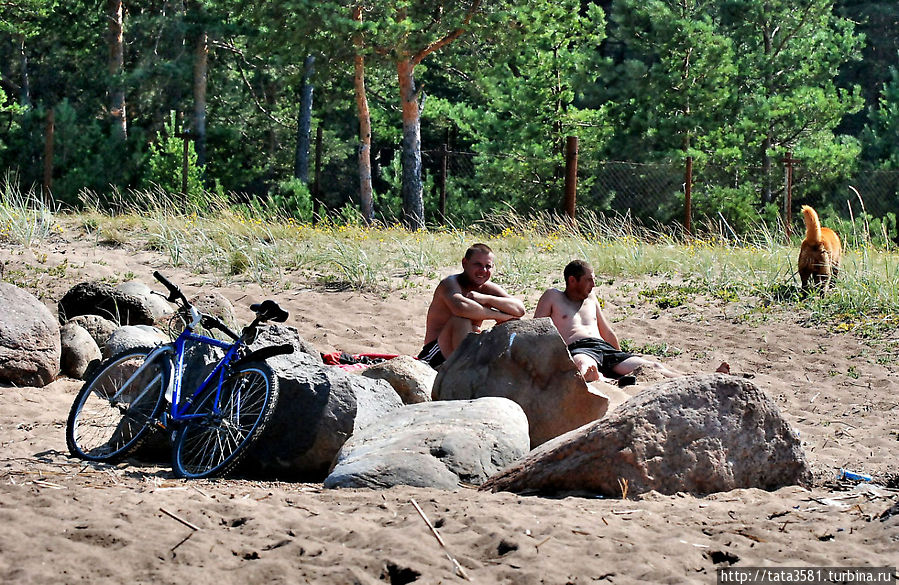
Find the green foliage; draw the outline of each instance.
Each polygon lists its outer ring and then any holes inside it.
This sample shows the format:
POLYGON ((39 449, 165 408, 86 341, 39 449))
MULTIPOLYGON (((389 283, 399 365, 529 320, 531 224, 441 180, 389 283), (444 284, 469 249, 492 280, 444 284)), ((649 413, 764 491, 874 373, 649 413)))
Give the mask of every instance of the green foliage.
POLYGON ((899 68, 892 66, 889 71, 890 79, 883 84, 877 104, 868 107, 868 118, 869 122, 861 135, 866 148, 866 159, 875 164, 887 169, 899 169, 899 151, 896 147, 899 134, 899 68))
POLYGON ((271 209, 276 210, 281 215, 308 222, 313 220, 313 204, 308 185, 296 178, 278 183, 278 191, 269 197, 269 205, 271 209))
MULTIPOLYGON (((589 169, 593 163, 589 154, 598 152, 610 131, 602 108, 577 107, 578 87, 593 76, 600 58, 596 50, 604 37, 604 16, 598 6, 592 4, 582 13, 576 0, 566 0, 562 2, 516 4, 488 15, 492 20, 484 41, 466 43, 455 56, 478 74, 477 80, 463 87, 471 95, 467 103, 435 97, 429 98, 424 119, 448 121, 457 129, 461 140, 469 144, 478 155, 474 160, 477 190, 468 196, 476 199, 481 210, 487 211, 509 205, 523 209, 555 208, 561 199, 564 170, 564 146, 567 135, 579 135, 586 155, 581 160, 582 168, 589 169)), ((590 172, 584 172, 584 188, 589 188, 590 172)))
POLYGON ((197 155, 193 142, 178 135, 179 131, 176 113, 172 111, 163 129, 157 134, 156 141, 150 144, 143 182, 144 187, 157 188, 170 193, 182 193, 185 153, 187 165, 187 200, 202 209, 205 205, 204 188, 202 182, 202 171, 197 164, 197 155))

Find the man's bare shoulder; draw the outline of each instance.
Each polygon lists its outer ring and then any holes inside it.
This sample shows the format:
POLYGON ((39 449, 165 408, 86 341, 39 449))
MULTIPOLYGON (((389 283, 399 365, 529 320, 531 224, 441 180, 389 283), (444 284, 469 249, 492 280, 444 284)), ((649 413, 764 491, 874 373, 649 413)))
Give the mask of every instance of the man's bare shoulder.
POLYGON ((478 289, 478 293, 479 292, 496 296, 510 296, 506 290, 501 286, 491 281, 487 281, 478 289))
POLYGON ((564 292, 556 288, 549 288, 541 295, 541 299, 551 302, 555 302, 564 298, 564 292))

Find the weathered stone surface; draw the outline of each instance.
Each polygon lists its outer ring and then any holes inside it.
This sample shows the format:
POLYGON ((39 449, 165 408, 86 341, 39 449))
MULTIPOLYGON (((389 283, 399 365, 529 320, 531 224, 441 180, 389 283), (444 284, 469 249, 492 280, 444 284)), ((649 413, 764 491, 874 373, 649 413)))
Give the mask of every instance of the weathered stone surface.
POLYGON ((91 336, 101 351, 101 353, 109 337, 118 327, 115 323, 105 318, 98 315, 79 315, 69 320, 68 323, 76 324, 84 328, 91 336))
POLYGON ((394 389, 405 404, 413 404, 430 401, 433 384, 437 374, 433 368, 411 356, 402 355, 385 362, 368 367, 363 371, 361 375, 374 379, 381 379, 387 381, 394 389))
POLYGON ((549 318, 527 320, 516 320, 497 325, 485 333, 467 336, 449 359, 441 368, 434 383, 433 400, 473 399, 488 396, 497 396, 511 399, 521 406, 528 418, 532 447, 603 416, 608 408, 608 398, 588 386, 580 375, 563 341, 549 318))
POLYGON ((226 325, 235 332, 239 333, 233 305, 226 297, 215 291, 210 291, 201 293, 189 298, 190 303, 201 312, 217 317, 226 325))
POLYGON ((89 332, 77 323, 71 321, 60 328, 61 352, 61 372, 73 378, 82 379, 90 363, 94 361, 99 361, 102 357, 101 350, 89 332))
POLYGON ((121 326, 113 332, 107 340, 106 345, 102 351, 103 359, 107 359, 124 351, 141 346, 152 347, 169 341, 169 337, 160 330, 154 327, 145 325, 121 326))
POLYGON ((294 327, 281 324, 267 324, 259 328, 259 333, 255 342, 250 345, 251 349, 288 344, 294 346, 294 353, 281 355, 270 358, 266 361, 274 368, 286 368, 303 364, 312 365, 322 365, 321 354, 300 336, 298 330, 294 327))
POLYGON ((155 322, 151 310, 141 298, 121 291, 108 284, 100 282, 87 282, 77 284, 68 291, 58 303, 59 322, 63 323, 79 315, 93 314, 101 316, 121 325, 151 325, 155 322))
POLYGON ((56 378, 59 372, 61 351, 59 325, 56 319, 47 308, 32 294, 9 283, 0 282, 0 381, 11 383, 18 386, 44 386, 56 378))
POLYGON ((280 478, 307 481, 321 481, 325 478, 338 451, 350 436, 376 421, 392 415, 402 404, 395 391, 385 382, 347 373, 339 368, 305 363, 301 351, 269 361, 279 380, 280 397, 273 417, 247 457, 247 467, 250 471, 280 478))
POLYGON ((490 478, 481 488, 496 491, 535 491, 548 493, 574 491, 587 491, 614 497, 622 495, 619 481, 627 481, 628 494, 638 494, 653 490, 665 494, 688 492, 699 495, 739 488, 757 488, 773 490, 786 485, 809 483, 811 475, 798 439, 771 399, 748 380, 721 374, 704 374, 674 379, 652 387, 623 404, 605 419, 591 423, 544 444, 511 467, 490 478))
POLYGON ((142 300, 149 310, 153 318, 155 324, 160 324, 164 317, 172 313, 175 307, 159 294, 155 294, 149 286, 140 281, 133 281, 123 282, 116 286, 116 289, 124 293, 132 295, 142 300))
POLYGON ((404 406, 387 418, 354 433, 340 450, 334 468, 324 482, 325 487, 371 487, 384 488, 399 485, 454 489, 463 483, 479 485, 499 470, 523 456, 530 449, 526 416, 517 404, 507 399, 489 397, 470 401, 431 402, 404 406))

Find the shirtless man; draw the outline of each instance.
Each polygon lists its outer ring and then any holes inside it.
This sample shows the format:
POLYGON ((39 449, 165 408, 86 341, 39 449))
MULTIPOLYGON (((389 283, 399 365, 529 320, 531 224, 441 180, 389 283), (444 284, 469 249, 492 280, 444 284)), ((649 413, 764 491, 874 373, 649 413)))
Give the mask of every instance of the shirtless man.
MULTIPOLYGON (((541 296, 535 311, 535 318, 550 317, 568 347, 573 359, 585 381, 590 382, 600 380, 610 382, 609 378, 628 375, 640 366, 654 369, 666 377, 677 377, 685 374, 656 362, 621 350, 618 338, 603 313, 593 290, 595 286, 594 272, 589 263, 575 259, 566 266, 563 273, 566 285, 565 290, 549 289, 541 296)), ((717 371, 726 373, 728 364, 724 363, 717 371)))
POLYGON ((448 276, 440 282, 435 292, 427 314, 424 346, 418 358, 435 368, 444 362, 456 349, 464 337, 473 332, 478 333, 484 320, 493 320, 499 323, 522 317, 525 311, 523 302, 509 295, 502 287, 489 281, 494 268, 494 254, 486 244, 474 244, 466 252, 462 262, 462 273, 448 276))

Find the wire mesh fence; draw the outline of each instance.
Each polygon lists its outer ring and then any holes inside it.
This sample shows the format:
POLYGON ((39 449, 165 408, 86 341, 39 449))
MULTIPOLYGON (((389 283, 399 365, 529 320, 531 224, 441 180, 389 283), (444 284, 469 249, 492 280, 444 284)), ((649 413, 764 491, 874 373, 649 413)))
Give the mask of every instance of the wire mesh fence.
MULTIPOLYGON (((729 165, 693 165, 691 180, 691 216, 696 223, 711 219, 725 221, 738 232, 756 221, 778 215, 784 220, 787 207, 794 222, 799 222, 797 212, 802 204, 812 205, 824 216, 853 221, 862 216, 881 218, 895 232, 895 219, 899 212, 899 170, 872 170, 846 173, 839 170, 809 167, 801 164, 791 165, 790 174, 781 160, 774 160, 769 168, 729 165)), ((524 213, 529 207, 561 212, 564 162, 560 157, 542 160, 440 148, 422 153, 426 206, 432 214, 449 213, 466 208, 466 204, 507 204, 524 213), (526 193, 529 189, 540 194, 529 199, 526 193), (542 180, 537 190, 527 183, 542 180)), ((685 160, 651 164, 631 162, 592 160, 582 152, 578 175, 577 209, 626 215, 643 224, 667 226, 685 221, 687 175, 685 160)))

